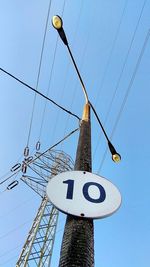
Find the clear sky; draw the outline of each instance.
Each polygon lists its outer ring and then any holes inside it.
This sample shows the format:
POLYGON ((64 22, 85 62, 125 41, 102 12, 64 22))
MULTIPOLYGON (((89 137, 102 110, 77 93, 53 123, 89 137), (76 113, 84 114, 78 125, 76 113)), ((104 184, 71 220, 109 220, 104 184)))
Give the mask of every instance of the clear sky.
MULTIPOLYGON (((93 1, 87 0, 52 0, 42 60, 38 90, 46 95, 49 87, 48 95, 60 104, 81 116, 84 102, 84 98, 81 87, 67 51, 51 24, 51 17, 56 14, 63 15, 64 27, 71 48, 86 86, 89 96, 99 115, 107 133, 117 150, 123 156, 120 164, 113 163, 109 152, 105 153, 107 145, 106 141, 93 115, 92 116, 92 142, 93 172, 105 177, 116 185, 122 194, 122 206, 113 216, 100 220, 95 220, 95 267, 150 267, 149 245, 150 235, 150 214, 149 210, 150 200, 150 156, 149 152, 150 120, 150 93, 149 89, 150 79, 150 38, 149 34, 150 22, 150 1, 136 0, 97 0, 93 1)), ((42 1, 31 0, 26 1, 14 0, 1 1, 0 14, 1 37, 0 46, 0 66, 32 86, 36 87, 49 0, 42 1)), ((10 169, 21 157, 29 135, 29 128, 34 98, 34 93, 0 71, 0 86, 1 90, 0 105, 0 180, 4 179, 3 175, 10 171, 10 169)), ((40 203, 39 197, 28 187, 20 181, 21 172, 17 178, 20 182, 17 187, 10 191, 5 191, 7 184, 0 186, 0 266, 7 267, 14 267, 40 203)), ((41 134, 40 131, 45 100, 37 95, 34 111, 29 142, 30 152, 34 149, 40 135, 41 150, 46 149, 63 137, 66 133, 78 127, 78 121, 59 110, 48 101, 41 134)), ((52 262, 52 267, 58 267, 59 252, 65 216, 61 214, 56 236, 56 240, 52 262)), ((58 147, 69 153, 74 160, 75 158, 78 135, 77 133, 58 147)))

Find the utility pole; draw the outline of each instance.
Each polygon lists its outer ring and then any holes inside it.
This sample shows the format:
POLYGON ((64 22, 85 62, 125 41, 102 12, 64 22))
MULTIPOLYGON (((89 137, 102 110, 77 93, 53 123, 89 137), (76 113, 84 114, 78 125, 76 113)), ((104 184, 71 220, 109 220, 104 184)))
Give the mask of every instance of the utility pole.
MULTIPOLYGON (((82 218, 68 215, 66 221, 60 257, 59 267, 94 267, 94 229, 93 220, 91 219, 82 218)), ((85 104, 81 123, 80 128, 80 133, 78 143, 77 151, 76 153, 75 170, 79 170, 91 172, 92 170, 91 147, 91 134, 90 111, 90 104, 85 104)))

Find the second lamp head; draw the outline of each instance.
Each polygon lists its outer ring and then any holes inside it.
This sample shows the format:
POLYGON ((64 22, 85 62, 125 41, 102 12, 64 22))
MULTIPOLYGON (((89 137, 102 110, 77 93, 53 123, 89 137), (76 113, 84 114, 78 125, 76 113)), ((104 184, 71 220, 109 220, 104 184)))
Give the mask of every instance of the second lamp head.
POLYGON ((54 28, 58 30, 62 28, 63 24, 63 22, 60 16, 56 15, 52 17, 52 24, 54 28))

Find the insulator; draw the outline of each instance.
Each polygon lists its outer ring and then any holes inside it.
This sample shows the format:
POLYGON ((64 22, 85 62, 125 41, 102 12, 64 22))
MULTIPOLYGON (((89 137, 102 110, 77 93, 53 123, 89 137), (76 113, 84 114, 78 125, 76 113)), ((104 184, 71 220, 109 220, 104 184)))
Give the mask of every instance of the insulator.
POLYGON ((10 190, 14 188, 14 187, 18 185, 19 182, 16 180, 14 181, 7 186, 7 189, 10 190))
POLYGON ((22 172, 25 173, 26 173, 27 169, 27 166, 24 162, 22 165, 22 172))
POLYGON ((14 165, 11 169, 12 173, 13 172, 17 170, 22 166, 20 165, 22 164, 18 163, 14 165))
POLYGON ((36 144, 36 150, 39 151, 41 146, 41 144, 39 140, 36 144))
POLYGON ((29 156, 29 147, 25 147, 24 152, 24 156, 27 157, 29 156))
POLYGON ((31 156, 25 159, 26 164, 27 163, 29 163, 33 160, 33 156, 31 156))

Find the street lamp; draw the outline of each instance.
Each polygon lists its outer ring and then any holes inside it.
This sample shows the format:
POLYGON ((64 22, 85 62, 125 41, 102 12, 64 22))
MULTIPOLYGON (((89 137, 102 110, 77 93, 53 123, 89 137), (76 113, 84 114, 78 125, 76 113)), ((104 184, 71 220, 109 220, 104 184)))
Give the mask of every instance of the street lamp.
POLYGON ((89 100, 87 92, 84 84, 77 66, 72 53, 70 49, 66 35, 63 28, 63 22, 60 16, 56 15, 52 17, 52 23, 53 27, 57 30, 60 37, 64 44, 66 45, 71 58, 74 66, 78 75, 82 88, 85 98, 85 103, 88 104, 89 107, 90 105, 97 119, 104 134, 107 140, 109 149, 111 153, 112 157, 112 160, 116 163, 120 162, 121 161, 121 157, 119 153, 116 150, 110 141, 102 124, 95 110, 95 109, 89 100))

